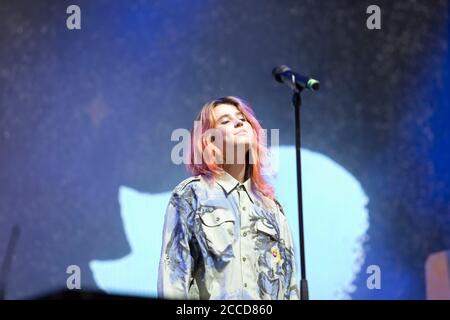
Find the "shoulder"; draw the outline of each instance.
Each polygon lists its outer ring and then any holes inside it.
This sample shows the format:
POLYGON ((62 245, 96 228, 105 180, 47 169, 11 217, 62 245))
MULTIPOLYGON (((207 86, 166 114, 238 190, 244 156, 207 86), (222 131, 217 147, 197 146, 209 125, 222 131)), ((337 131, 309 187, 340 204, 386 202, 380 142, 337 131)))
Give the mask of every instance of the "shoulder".
POLYGON ((276 206, 280 213, 284 216, 285 216, 285 213, 281 204, 275 197, 274 199, 273 199, 276 206))
POLYGON ((269 197, 259 193, 259 198, 264 206, 269 210, 277 213, 283 216, 285 215, 285 213, 281 204, 275 197, 269 197))
POLYGON ((203 178, 199 175, 195 176, 192 176, 183 180, 177 185, 175 187, 172 192, 172 195, 182 197, 190 197, 194 196, 195 197, 198 192, 198 190, 202 188, 204 184, 203 178))
POLYGON ((279 201, 275 198, 274 197, 273 201, 276 214, 278 218, 278 220, 282 229, 286 229, 285 228, 288 223, 288 220, 285 214, 283 207, 279 201))
POLYGON ((171 196, 169 202, 172 206, 172 208, 177 208, 182 212, 191 212, 196 207, 197 199, 197 194, 196 190, 195 185, 201 182, 200 176, 192 176, 186 179, 185 179, 176 185, 172 191, 171 196))
POLYGON ((201 179, 201 177, 199 176, 192 176, 188 178, 187 178, 182 181, 177 185, 176 186, 173 191, 176 192, 182 192, 187 186, 191 184, 198 183, 201 179))

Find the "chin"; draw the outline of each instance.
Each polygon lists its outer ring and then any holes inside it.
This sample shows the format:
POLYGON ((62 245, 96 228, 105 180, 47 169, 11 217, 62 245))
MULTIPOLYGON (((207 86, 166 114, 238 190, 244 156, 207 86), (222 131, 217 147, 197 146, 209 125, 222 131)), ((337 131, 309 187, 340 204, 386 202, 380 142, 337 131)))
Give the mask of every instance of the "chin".
POLYGON ((236 135, 235 138, 236 144, 241 144, 245 143, 248 144, 252 141, 251 140, 247 135, 236 135))

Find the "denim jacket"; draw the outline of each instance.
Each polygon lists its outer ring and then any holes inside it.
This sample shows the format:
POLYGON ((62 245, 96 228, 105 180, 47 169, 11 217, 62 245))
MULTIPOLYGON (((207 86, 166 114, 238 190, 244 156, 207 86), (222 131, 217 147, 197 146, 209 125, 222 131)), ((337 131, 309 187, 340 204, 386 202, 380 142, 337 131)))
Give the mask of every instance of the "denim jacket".
POLYGON ((295 258, 291 231, 281 206, 278 202, 263 196, 252 188, 251 179, 241 183, 225 172, 221 177, 211 184, 202 176, 193 176, 183 181, 174 189, 165 214, 165 218, 158 278, 158 294, 159 298, 182 299, 299 299, 298 288, 295 276, 295 258))

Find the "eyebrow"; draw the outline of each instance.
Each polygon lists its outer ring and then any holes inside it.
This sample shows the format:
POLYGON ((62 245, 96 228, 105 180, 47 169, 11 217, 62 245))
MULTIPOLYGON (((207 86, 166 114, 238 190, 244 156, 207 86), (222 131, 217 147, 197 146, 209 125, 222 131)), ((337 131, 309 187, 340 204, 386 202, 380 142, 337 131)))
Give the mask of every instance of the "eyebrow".
MULTIPOLYGON (((230 119, 230 114, 225 114, 221 116, 216 120, 219 121, 223 118, 225 117, 229 117, 230 119)), ((239 111, 234 114, 236 115, 241 115, 245 117, 243 113, 239 111)))

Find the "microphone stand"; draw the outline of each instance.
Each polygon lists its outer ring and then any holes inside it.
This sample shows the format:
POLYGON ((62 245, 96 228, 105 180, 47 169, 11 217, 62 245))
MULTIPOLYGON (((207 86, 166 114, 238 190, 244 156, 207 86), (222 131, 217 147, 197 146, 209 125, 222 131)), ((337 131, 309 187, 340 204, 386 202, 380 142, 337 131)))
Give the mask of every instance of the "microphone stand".
POLYGON ((273 69, 272 74, 278 82, 284 83, 290 87, 293 91, 292 104, 295 110, 295 128, 296 150, 296 160, 297 182, 298 209, 299 227, 300 246, 301 268, 300 295, 302 300, 309 300, 308 287, 308 283, 306 277, 305 250, 304 237, 303 209, 302 194, 302 179, 301 156, 301 132, 300 119, 301 97, 300 93, 306 88, 313 90, 319 90, 319 82, 320 81, 294 73, 286 64, 273 69))
POLYGON ((292 104, 295 110, 295 128, 296 150, 296 168, 297 174, 298 208, 299 227, 300 249, 301 267, 301 271, 300 292, 301 300, 309 300, 308 287, 308 283, 306 277, 305 252, 304 237, 303 208, 302 193, 301 150, 301 137, 300 114, 301 102, 302 102, 300 94, 303 88, 295 85, 295 79, 293 76, 292 80, 293 84, 293 88, 292 104))

